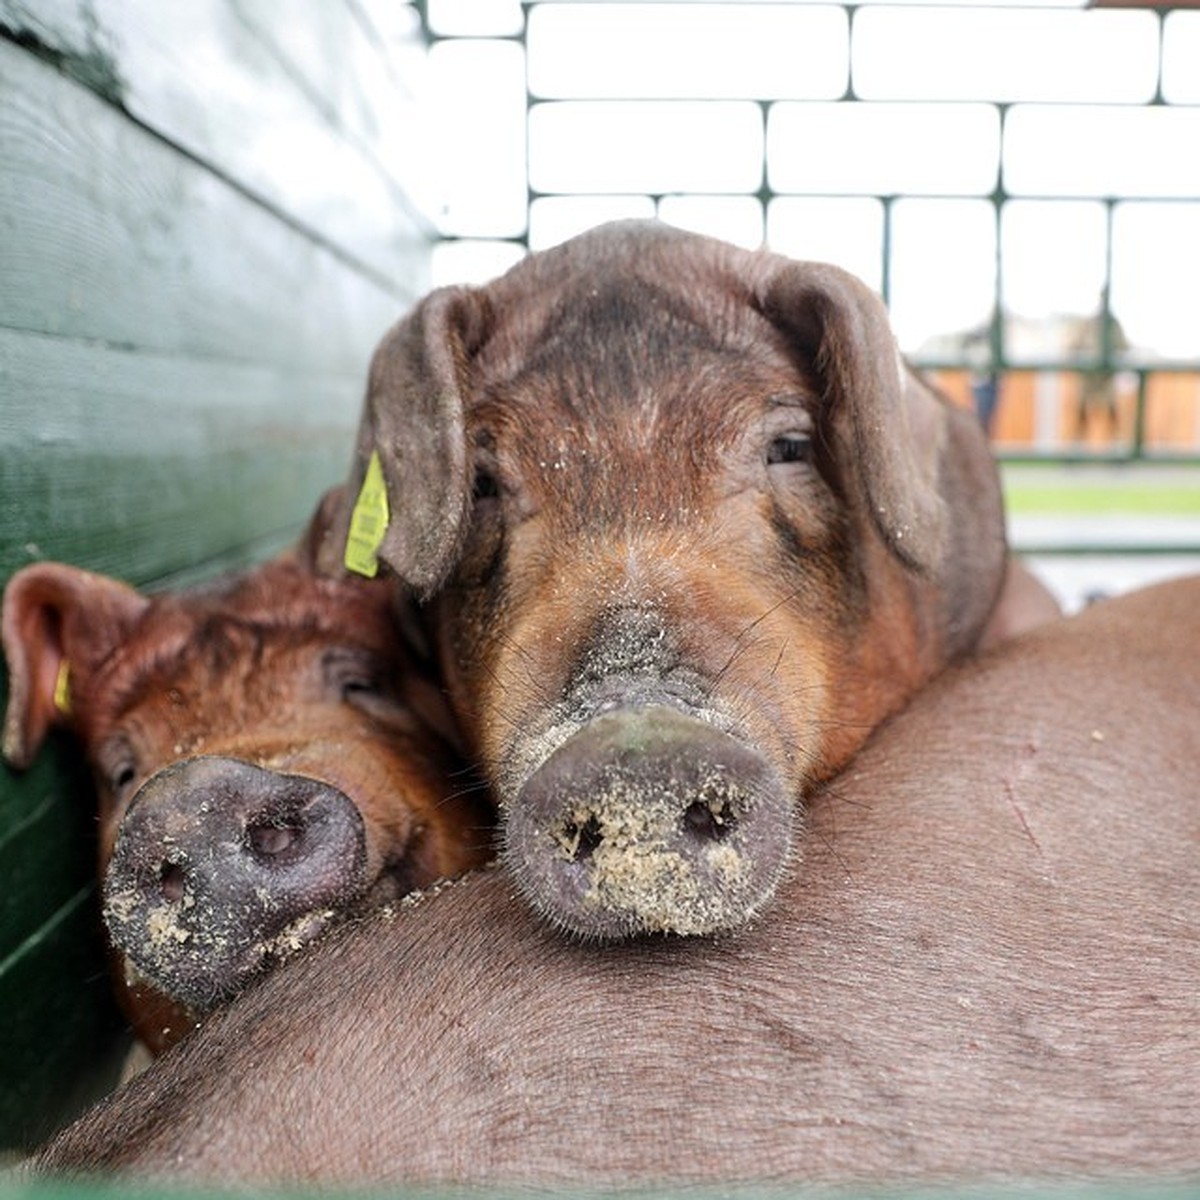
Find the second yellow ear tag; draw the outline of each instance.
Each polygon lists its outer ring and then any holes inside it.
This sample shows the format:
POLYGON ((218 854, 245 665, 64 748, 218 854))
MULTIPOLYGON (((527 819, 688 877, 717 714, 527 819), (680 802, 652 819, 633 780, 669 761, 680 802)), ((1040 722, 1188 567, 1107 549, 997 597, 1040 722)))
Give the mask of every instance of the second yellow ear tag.
POLYGON ((54 688, 53 701, 56 708, 62 715, 69 715, 71 711, 71 702, 69 678, 70 674, 68 661, 64 659, 59 665, 54 688))
POLYGON ((373 451, 369 460, 365 477, 353 509, 344 554, 344 563, 348 570, 370 578, 377 574, 379 565, 377 552, 386 531, 390 515, 385 481, 377 451, 373 451))

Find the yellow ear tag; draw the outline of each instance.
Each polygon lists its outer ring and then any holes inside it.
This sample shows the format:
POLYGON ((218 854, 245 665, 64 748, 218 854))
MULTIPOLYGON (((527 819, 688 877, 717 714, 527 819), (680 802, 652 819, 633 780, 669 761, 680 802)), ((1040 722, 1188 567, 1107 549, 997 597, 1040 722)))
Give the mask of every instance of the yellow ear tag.
POLYGON ((370 578, 377 574, 379 565, 377 554, 388 525, 389 513, 386 485, 377 451, 373 451, 369 460, 365 477, 351 515, 350 526, 344 553, 344 563, 348 570, 370 578))
POLYGON ((71 711, 71 702, 69 676, 69 663, 64 659, 59 666, 54 688, 53 699, 56 708, 62 715, 69 715, 71 711))

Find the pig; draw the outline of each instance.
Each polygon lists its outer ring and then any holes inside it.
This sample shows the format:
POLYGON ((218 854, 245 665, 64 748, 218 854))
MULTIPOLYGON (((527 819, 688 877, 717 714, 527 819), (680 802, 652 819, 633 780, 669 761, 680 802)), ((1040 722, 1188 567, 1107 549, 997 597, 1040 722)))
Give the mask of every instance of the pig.
MULTIPOLYGON (((996 468, 979 421, 932 390, 902 362, 880 300, 844 270, 741 249, 651 222, 618 222, 529 257, 487 287, 437 289, 386 335, 373 360, 348 495, 383 487, 403 499, 370 550, 394 574, 429 600, 423 611, 464 736, 501 806, 502 856, 526 899, 555 926, 583 938, 617 939, 644 931, 704 934, 741 925, 762 911, 799 855, 794 816, 799 800, 851 758, 869 732, 947 665, 973 651, 995 607, 1007 566, 1004 522, 996 468)), ((354 544, 356 510, 343 514, 341 534, 354 544)))
POLYGON ((207 1184, 482 1185, 588 1189, 730 1183, 873 1185, 1200 1172, 1200 633, 1200 577, 1098 603, 1081 615, 1045 624, 943 674, 876 732, 852 764, 810 796, 808 866, 787 876, 773 905, 748 926, 702 939, 651 934, 604 945, 560 937, 519 900, 505 871, 486 868, 412 902, 401 915, 366 914, 252 986, 190 1038, 43 1148, 30 1169, 37 1175, 105 1174, 207 1184))
POLYGON ((1064 615, 1064 609, 1056 593, 1024 562, 1015 556, 1009 556, 1000 596, 980 637, 976 650, 990 650, 1006 640, 1051 621, 1059 619, 1064 615))
POLYGON ((3 598, 2 634, 11 679, 3 755, 16 768, 28 767, 51 727, 63 726, 77 738, 93 770, 98 801, 98 849, 105 922, 118 956, 118 994, 138 1036, 157 1053, 261 970, 305 945, 342 912, 383 903, 490 858, 489 810, 458 775, 454 732, 437 686, 423 677, 402 638, 392 586, 356 576, 318 578, 311 563, 323 520, 318 516, 301 550, 218 582, 147 596, 113 579, 54 562, 30 565, 13 576, 3 598))

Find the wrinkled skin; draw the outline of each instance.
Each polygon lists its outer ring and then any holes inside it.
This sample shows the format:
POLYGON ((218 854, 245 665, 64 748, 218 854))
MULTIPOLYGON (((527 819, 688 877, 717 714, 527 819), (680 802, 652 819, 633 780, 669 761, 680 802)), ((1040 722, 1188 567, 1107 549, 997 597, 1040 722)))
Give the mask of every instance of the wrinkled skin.
POLYGON ((11 680, 4 755, 16 767, 29 765, 50 726, 63 725, 77 737, 93 770, 99 807, 98 846, 107 927, 118 954, 119 995, 140 1038, 155 1052, 176 1039, 207 1009, 227 999, 256 974, 303 946, 344 911, 383 904, 489 858, 488 820, 454 771, 449 720, 438 691, 411 666, 397 628, 392 587, 381 581, 318 578, 300 553, 210 585, 147 597, 111 579, 52 562, 28 567, 13 577, 4 598, 3 633, 11 680), (68 664, 69 702, 54 699, 62 663, 68 664))
POLYGON ((710 939, 644 938, 597 948, 557 937, 515 900, 503 872, 478 873, 416 903, 400 919, 373 917, 335 931, 310 954, 284 965, 52 1143, 36 1163, 40 1172, 118 1172, 180 1181, 533 1184, 554 1187, 741 1181, 849 1184, 1078 1177, 1200 1171, 1200 737, 1200 579, 1100 603, 1079 617, 1048 624, 942 677, 875 735, 851 767, 812 797, 807 865, 783 882, 775 904, 751 927, 710 939))
POLYGON ((582 935, 615 938, 647 929, 699 934, 742 925, 767 904, 792 860, 795 802, 848 760, 874 727, 947 664, 973 649, 995 605, 1006 563, 997 474, 978 422, 937 395, 902 365, 880 301, 845 271, 743 250, 648 222, 605 226, 523 263, 486 288, 436 291, 384 339, 373 365, 352 496, 375 450, 397 505, 378 554, 405 582, 435 596, 427 612, 457 713, 502 807, 506 861, 527 899, 554 924, 582 935))

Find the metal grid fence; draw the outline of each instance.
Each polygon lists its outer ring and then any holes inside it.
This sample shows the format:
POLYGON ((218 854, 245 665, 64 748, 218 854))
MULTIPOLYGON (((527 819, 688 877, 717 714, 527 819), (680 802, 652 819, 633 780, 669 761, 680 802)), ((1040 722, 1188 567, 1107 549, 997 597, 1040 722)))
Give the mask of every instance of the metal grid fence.
POLYGON ((1135 11, 1019 6, 607 0, 490 0, 472 25, 450 0, 430 0, 424 13, 433 57, 447 71, 442 103, 454 95, 460 174, 441 203, 443 235, 460 247, 542 247, 609 216, 653 215, 750 245, 765 240, 781 252, 841 262, 883 293, 906 351, 962 402, 987 411, 1002 455, 1179 462, 1200 458, 1200 12, 1165 8, 1135 11))

